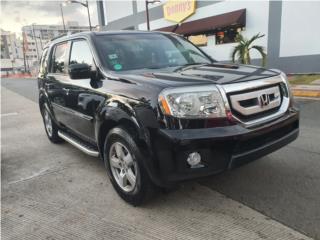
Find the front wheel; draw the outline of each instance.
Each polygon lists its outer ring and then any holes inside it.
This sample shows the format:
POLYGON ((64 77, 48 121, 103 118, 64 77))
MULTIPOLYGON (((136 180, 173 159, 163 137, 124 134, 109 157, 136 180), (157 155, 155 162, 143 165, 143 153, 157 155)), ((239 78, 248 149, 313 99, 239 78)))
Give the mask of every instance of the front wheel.
POLYGON ((110 131, 106 138, 104 149, 104 162, 113 186, 122 199, 135 206, 140 205, 147 200, 151 196, 155 189, 142 163, 142 155, 134 139, 124 128, 116 127, 110 131))
POLYGON ((46 133, 50 141, 54 143, 58 143, 63 142, 63 139, 59 137, 58 132, 58 127, 54 122, 52 119, 52 118, 47 106, 44 104, 41 109, 42 116, 46 133))

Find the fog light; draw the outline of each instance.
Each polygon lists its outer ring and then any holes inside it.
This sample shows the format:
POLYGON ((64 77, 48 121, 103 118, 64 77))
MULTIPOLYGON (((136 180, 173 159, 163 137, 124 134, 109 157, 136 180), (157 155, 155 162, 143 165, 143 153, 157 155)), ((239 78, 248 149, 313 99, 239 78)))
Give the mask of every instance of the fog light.
POLYGON ((197 152, 193 152, 189 154, 187 160, 188 164, 192 167, 195 167, 200 164, 201 160, 201 155, 197 152))

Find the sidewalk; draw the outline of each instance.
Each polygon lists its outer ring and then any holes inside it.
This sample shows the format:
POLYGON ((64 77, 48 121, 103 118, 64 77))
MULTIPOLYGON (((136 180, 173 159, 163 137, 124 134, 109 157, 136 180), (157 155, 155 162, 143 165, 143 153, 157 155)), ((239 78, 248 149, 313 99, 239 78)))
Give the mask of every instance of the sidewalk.
POLYGON ((186 183, 173 193, 160 195, 151 202, 142 207, 132 207, 121 200, 113 189, 104 169, 102 161, 85 155, 68 144, 51 144, 45 135, 42 121, 37 104, 3 87, 2 93, 6 103, 2 111, 5 115, 2 120, 4 150, 2 161, 2 239, 93 239, 145 240, 162 239, 189 240, 193 239, 268 240, 280 239, 285 240, 312 240, 303 234, 245 205, 197 183, 186 183))

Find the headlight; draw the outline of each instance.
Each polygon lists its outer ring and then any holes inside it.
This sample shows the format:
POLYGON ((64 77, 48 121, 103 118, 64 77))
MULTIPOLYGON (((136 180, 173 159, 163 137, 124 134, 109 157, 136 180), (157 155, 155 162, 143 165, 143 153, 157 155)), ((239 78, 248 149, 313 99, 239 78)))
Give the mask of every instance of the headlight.
POLYGON ((180 118, 187 118, 191 119, 196 118, 217 118, 226 117, 226 114, 222 98, 218 89, 214 86, 210 85, 210 86, 185 87, 177 88, 166 89, 161 92, 159 96, 159 104, 162 111, 164 115, 169 115, 180 118))

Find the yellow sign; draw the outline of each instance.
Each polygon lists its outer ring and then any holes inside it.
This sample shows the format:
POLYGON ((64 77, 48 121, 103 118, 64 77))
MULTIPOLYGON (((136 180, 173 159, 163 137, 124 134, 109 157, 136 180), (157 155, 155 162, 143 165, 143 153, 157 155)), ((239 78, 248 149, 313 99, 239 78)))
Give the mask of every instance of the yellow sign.
POLYGON ((164 14, 164 18, 170 21, 180 23, 187 18, 193 14, 194 14, 196 7, 196 0, 169 0, 164 4, 163 8, 164 14))

